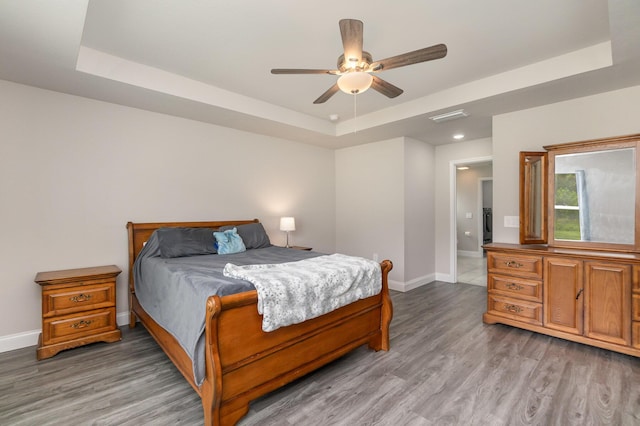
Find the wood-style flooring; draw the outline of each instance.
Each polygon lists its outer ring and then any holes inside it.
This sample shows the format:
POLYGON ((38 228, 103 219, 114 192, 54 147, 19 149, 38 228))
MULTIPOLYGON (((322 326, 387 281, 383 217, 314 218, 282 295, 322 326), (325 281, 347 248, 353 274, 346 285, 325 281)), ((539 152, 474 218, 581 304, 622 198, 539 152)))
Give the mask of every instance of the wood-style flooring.
MULTIPOLYGON (((240 421, 239 425, 394 425, 640 425, 640 359, 500 325, 485 325, 480 321, 486 302, 486 289, 480 286, 436 282, 407 293, 393 292, 394 314, 390 352, 376 353, 362 347, 333 363, 254 402, 248 415, 240 421)), ((111 344, 99 343, 62 352, 50 359, 36 362, 35 347, 0 354, 0 425, 201 425, 203 420, 199 398, 143 328, 139 325, 133 331, 123 327, 123 341, 111 344)))

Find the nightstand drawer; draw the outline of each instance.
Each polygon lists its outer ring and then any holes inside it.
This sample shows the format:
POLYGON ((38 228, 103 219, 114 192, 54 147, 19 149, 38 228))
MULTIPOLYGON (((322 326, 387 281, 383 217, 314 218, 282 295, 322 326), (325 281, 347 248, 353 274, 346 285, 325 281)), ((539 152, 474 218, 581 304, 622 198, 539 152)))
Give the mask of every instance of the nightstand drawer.
POLYGON ((515 255, 489 252, 487 256, 487 266, 489 272, 493 272, 524 277, 542 279, 542 256, 515 255))
POLYGON ((498 315, 512 319, 538 325, 542 325, 542 304, 515 299, 505 298, 491 294, 488 294, 488 311, 493 314, 498 315))
POLYGON ((42 314, 44 318, 49 317, 114 306, 115 300, 115 281, 113 280, 104 280, 92 281, 81 283, 76 283, 71 287, 44 290, 42 296, 42 314))
POLYGON ((42 341, 44 345, 57 343, 92 335, 98 333, 114 330, 116 326, 116 312, 115 308, 111 308, 84 312, 79 315, 72 315, 60 316, 50 319, 43 320, 43 332, 42 341))
POLYGON ((542 302, 542 283, 539 281, 529 280, 499 275, 489 274, 487 283, 488 291, 510 297, 514 297, 536 302, 542 302))

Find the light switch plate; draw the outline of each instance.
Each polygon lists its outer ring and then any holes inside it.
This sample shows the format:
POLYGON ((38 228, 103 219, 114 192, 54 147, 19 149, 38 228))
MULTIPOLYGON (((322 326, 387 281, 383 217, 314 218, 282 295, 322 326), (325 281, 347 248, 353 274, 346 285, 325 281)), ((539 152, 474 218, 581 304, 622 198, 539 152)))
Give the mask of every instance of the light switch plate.
POLYGON ((504 216, 504 227, 509 228, 519 228, 519 216, 504 216))

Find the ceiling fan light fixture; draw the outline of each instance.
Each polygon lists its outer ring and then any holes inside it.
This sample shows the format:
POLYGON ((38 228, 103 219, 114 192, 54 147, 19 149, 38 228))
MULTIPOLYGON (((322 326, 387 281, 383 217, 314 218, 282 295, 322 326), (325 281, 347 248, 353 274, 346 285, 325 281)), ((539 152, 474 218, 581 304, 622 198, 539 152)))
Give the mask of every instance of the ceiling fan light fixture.
POLYGON ((362 93, 368 89, 372 85, 373 77, 369 73, 358 71, 353 71, 344 74, 340 76, 337 82, 338 86, 343 93, 352 94, 357 94, 362 93))

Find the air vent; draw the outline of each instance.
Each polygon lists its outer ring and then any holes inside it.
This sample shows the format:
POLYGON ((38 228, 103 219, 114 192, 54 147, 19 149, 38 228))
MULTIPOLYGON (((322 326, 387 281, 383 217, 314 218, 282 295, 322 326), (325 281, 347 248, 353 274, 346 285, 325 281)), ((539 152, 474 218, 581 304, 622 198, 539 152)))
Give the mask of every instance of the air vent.
POLYGON ((469 114, 462 109, 453 111, 429 117, 429 119, 433 120, 434 122, 438 123, 451 120, 467 117, 469 114))

